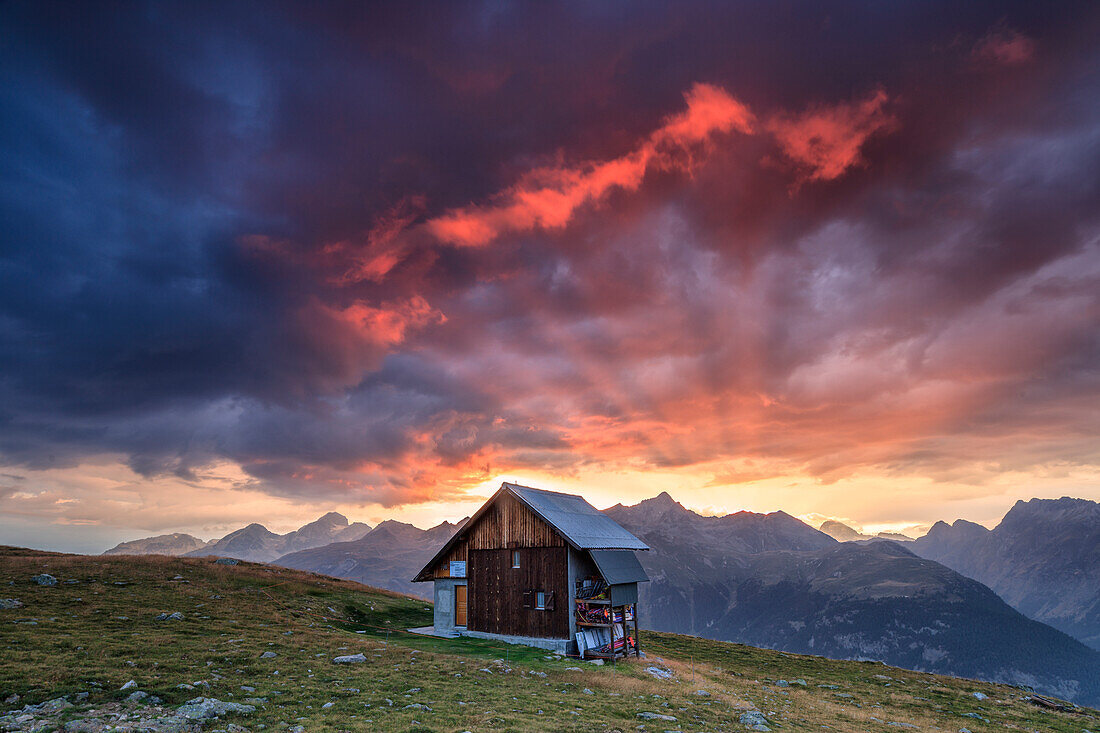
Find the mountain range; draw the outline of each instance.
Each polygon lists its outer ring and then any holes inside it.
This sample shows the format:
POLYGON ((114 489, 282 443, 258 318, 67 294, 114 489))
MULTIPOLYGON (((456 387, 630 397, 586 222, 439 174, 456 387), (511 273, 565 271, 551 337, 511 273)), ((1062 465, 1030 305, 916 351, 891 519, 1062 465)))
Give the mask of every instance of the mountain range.
POLYGON ((261 524, 254 523, 207 543, 188 534, 168 534, 122 543, 102 554, 158 554, 197 557, 214 555, 258 562, 270 562, 286 554, 334 543, 359 539, 371 531, 371 526, 360 522, 350 523, 344 515, 333 511, 298 529, 283 535, 273 533, 261 524))
POLYGON ((841 659, 871 659, 918 670, 1030 685, 1067 698, 1100 700, 1100 654, 1049 626, 1026 618, 983 585, 936 562, 919 557, 897 542, 842 543, 782 512, 767 514, 740 513, 721 517, 701 517, 663 494, 634 506, 614 505, 605 512, 648 544, 652 551, 637 553, 652 582, 640 586, 640 606, 645 627, 841 659))
POLYGON ((359 540, 331 544, 288 554, 274 561, 280 566, 311 571, 355 581, 423 598, 431 598, 432 586, 426 583, 412 583, 411 579, 447 540, 461 527, 465 520, 456 523, 444 522, 425 531, 409 524, 387 519, 359 540))
POLYGON ((842 542, 871 540, 876 539, 884 539, 904 542, 913 540, 913 538, 900 533, 890 532, 880 532, 874 535, 869 535, 862 533, 843 523, 835 520, 827 520, 820 525, 820 531, 825 533, 837 540, 842 542))
POLYGON ((953 523, 937 522, 927 534, 909 545, 915 554, 941 563, 988 586, 1013 607, 1026 615, 1067 633, 1096 649, 1100 649, 1100 503, 1064 497, 1059 499, 1035 499, 1017 502, 993 530, 961 519, 953 523))
MULTIPOLYGON (((922 539, 897 542, 849 530, 843 543, 783 512, 760 514, 744 512, 717 517, 696 515, 665 493, 632 506, 617 505, 604 511, 653 548, 638 555, 653 582, 641 585, 641 618, 645 627, 843 659, 873 659, 913 669, 1022 684, 1085 703, 1100 701, 1100 653, 1069 636, 1095 641, 1100 537, 1100 505, 1078 499, 1020 501, 994 531, 960 519, 951 526, 940 521, 922 539)), ((288 535, 275 535, 256 523, 186 554, 214 554, 268 562, 353 580, 424 598, 432 594, 429 585, 409 582, 415 573, 462 524, 445 522, 426 531, 398 521, 383 521, 372 531, 332 513, 288 535)), ((123 544, 130 550, 145 542, 160 546, 173 545, 163 537, 123 544)))

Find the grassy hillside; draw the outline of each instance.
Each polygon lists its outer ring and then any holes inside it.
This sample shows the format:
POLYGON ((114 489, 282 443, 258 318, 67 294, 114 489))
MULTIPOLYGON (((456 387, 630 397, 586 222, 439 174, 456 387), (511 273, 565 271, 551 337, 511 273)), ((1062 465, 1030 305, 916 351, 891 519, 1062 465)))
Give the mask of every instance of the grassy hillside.
POLYGON ((0 718, 0 729, 44 719, 73 730, 99 730, 97 720, 164 730, 187 729, 188 720, 173 716, 180 704, 199 696, 252 705, 256 710, 205 723, 207 729, 301 728, 305 730, 482 731, 606 730, 693 731, 745 730, 738 717, 748 709, 760 710, 775 731, 897 731, 899 723, 931 729, 1071 731, 1100 728, 1097 712, 1055 713, 1029 705, 1020 689, 898 670, 873 663, 840 662, 682 636, 642 632, 648 659, 602 668, 523 647, 469 640, 445 640, 409 635, 403 628, 431 623, 430 604, 346 581, 266 565, 216 565, 212 560, 145 556, 72 556, 2 547, 0 551, 0 599, 17 598, 24 607, 0 611, 0 700, 21 697, 0 706, 0 714, 63 696, 73 705, 55 714, 30 711, 32 719, 18 723, 18 714, 0 718), (363 653, 366 663, 333 664, 334 656, 363 653), (125 700, 136 690, 161 698, 160 704, 125 700), (56 576, 59 584, 45 588, 31 581, 40 572, 56 576), (671 680, 656 679, 645 670, 653 665, 670 671, 671 680), (643 720, 638 713, 657 713, 677 720, 643 720), (183 613, 183 620, 155 620, 160 613, 183 613), (132 679, 137 687, 120 691, 132 679))

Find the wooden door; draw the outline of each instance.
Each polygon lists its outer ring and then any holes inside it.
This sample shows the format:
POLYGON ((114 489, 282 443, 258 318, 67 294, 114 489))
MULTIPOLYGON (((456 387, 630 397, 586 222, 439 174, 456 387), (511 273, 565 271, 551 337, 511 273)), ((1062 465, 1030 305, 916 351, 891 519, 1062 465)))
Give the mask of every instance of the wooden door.
POLYGON ((467 624, 467 585, 457 585, 455 588, 455 625, 465 627, 467 624))

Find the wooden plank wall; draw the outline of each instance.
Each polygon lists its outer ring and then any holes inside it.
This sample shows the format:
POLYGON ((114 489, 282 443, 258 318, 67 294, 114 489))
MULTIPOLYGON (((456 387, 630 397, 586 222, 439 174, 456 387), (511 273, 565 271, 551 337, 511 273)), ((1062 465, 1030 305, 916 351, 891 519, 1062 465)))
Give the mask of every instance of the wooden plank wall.
POLYGON ((450 561, 467 561, 467 541, 460 539, 442 559, 436 563, 432 570, 432 578, 450 578, 450 561))
POLYGON ((534 547, 521 549, 520 568, 512 568, 512 549, 470 549, 468 555, 468 629, 493 633, 549 638, 569 638, 569 598, 567 584, 567 548, 562 547, 534 547), (529 590, 555 592, 555 610, 524 609, 523 594, 529 590))
POLYGON ((502 494, 486 511, 474 526, 468 530, 467 536, 471 550, 480 550, 506 548, 541 547, 565 547, 565 542, 563 538, 511 494, 502 494))

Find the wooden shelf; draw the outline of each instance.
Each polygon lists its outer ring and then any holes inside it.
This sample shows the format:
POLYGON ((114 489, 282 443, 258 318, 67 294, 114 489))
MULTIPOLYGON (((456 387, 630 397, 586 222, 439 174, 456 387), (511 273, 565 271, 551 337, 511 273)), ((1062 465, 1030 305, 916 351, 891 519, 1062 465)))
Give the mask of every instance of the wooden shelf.
POLYGON ((587 599, 575 598, 575 603, 601 604, 606 605, 610 605, 611 602, 610 599, 587 599))
POLYGON ((598 623, 578 621, 576 623, 577 626, 598 627, 611 628, 613 624, 609 623, 598 623))

